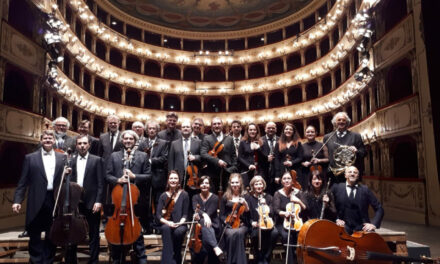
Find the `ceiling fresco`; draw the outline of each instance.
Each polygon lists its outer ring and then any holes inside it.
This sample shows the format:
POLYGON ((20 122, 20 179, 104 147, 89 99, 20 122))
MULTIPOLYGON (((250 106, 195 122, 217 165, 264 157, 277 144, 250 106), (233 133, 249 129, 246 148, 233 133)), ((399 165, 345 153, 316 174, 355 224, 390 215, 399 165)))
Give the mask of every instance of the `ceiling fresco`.
POLYGON ((191 31, 204 31, 208 32, 237 30, 246 29, 265 24, 281 19, 294 13, 307 5, 313 0, 107 0, 112 4, 130 15, 154 24, 179 29, 191 31))

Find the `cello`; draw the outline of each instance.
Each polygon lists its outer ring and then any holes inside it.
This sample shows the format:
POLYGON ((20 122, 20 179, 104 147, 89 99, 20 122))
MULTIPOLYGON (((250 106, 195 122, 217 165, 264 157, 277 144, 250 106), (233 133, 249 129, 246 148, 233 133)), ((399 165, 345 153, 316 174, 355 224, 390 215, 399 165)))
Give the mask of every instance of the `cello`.
MULTIPOLYGON (((133 206, 137 201, 140 193, 136 185, 129 182, 121 184, 117 184, 112 191, 112 200, 115 207, 113 214, 108 220, 105 230, 105 236, 109 243, 115 245, 131 245, 138 239, 141 233, 141 226, 139 220, 134 214, 133 206)), ((132 158, 131 149, 126 149, 126 155, 124 158, 124 168, 128 169, 132 158)), ((122 177, 129 178, 125 171, 122 177)), ((121 253, 121 264, 125 257, 121 253)))
POLYGON ((67 150, 67 154, 64 170, 60 184, 55 191, 56 197, 53 213, 54 220, 49 233, 49 238, 56 246, 64 246, 75 245, 85 240, 88 232, 88 224, 84 216, 79 213, 78 205, 81 199, 82 187, 76 183, 71 181, 70 177, 71 175, 71 169, 72 152, 70 148, 67 150))

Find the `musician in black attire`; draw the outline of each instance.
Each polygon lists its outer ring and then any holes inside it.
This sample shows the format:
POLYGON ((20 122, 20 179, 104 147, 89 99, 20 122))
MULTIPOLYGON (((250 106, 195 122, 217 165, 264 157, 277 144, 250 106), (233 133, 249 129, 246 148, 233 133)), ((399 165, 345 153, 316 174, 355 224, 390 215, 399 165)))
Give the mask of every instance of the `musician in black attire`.
POLYGON ((364 231, 371 232, 380 227, 381 222, 384 215, 384 211, 380 203, 375 196, 367 186, 358 183, 359 176, 359 172, 357 168, 353 166, 346 168, 345 173, 346 182, 333 185, 332 190, 335 200, 337 211, 337 217, 336 224, 345 227, 345 230, 350 234, 356 231, 364 231), (370 220, 368 212, 369 206, 372 206, 375 212, 374 218, 370 220))
MULTIPOLYGON (((351 120, 346 112, 339 112, 333 117, 332 121, 335 131, 325 135, 322 142, 328 142, 327 144, 329 156, 329 166, 328 177, 332 178, 332 183, 346 182, 343 176, 334 175, 330 169, 331 168, 338 168, 334 159, 334 154, 337 149, 342 146, 348 146, 351 151, 356 155, 356 159, 354 165, 359 171, 359 180, 362 180, 362 175, 364 167, 364 158, 366 154, 366 150, 360 134, 355 132, 349 131, 348 128, 350 126, 351 120)), ((339 168, 340 175, 343 175, 344 168, 339 168)))
POLYGON ((156 217, 161 226, 159 227, 162 234, 163 248, 161 256, 161 263, 179 264, 182 260, 182 256, 181 253, 184 236, 187 230, 187 224, 181 224, 186 222, 188 218, 189 200, 189 196, 181 187, 178 173, 175 171, 170 171, 168 178, 167 190, 160 196, 156 212, 156 217), (169 215, 169 219, 166 219, 166 215, 169 215))
POLYGON ((260 173, 262 167, 258 165, 259 160, 261 160, 263 155, 261 149, 262 141, 260 138, 260 134, 258 126, 254 123, 250 123, 245 130, 245 134, 240 142, 238 149, 238 162, 239 170, 242 174, 244 186, 248 188, 250 179, 255 175, 260 173))
POLYGON ((262 141, 263 143, 261 147, 262 156, 260 161, 259 159, 260 169, 260 174, 265 180, 268 186, 267 187, 266 192, 273 194, 276 190, 274 182, 276 170, 274 164, 274 154, 275 146, 279 138, 278 138, 276 134, 277 130, 276 124, 271 121, 266 124, 265 129, 265 136, 262 137, 262 141))
POLYGON ((300 167, 300 163, 303 159, 302 148, 299 135, 294 125, 290 123, 285 123, 283 128, 283 132, 278 142, 275 147, 274 153, 275 157, 275 167, 277 171, 276 174, 275 183, 278 184, 280 183, 280 179, 286 170, 293 170, 297 171, 300 167))
MULTIPOLYGON (((273 204, 273 208, 275 215, 276 227, 281 237, 283 245, 287 244, 288 238, 288 229, 285 229, 283 225, 285 221, 289 221, 290 216, 292 216, 292 222, 294 212, 291 213, 287 212, 286 207, 289 203, 299 204, 301 206, 301 210, 306 210, 306 205, 298 198, 300 191, 293 187, 293 180, 291 175, 289 172, 285 172, 282 176, 281 181, 283 187, 274 194, 273 204)), ((296 256, 296 250, 292 247, 288 247, 289 255, 287 264, 297 263, 296 256)), ((297 242, 298 231, 291 230, 289 244, 294 246, 297 242)))
POLYGON ((262 176, 256 175, 250 180, 250 193, 244 195, 249 206, 251 222, 251 238, 254 255, 257 263, 269 264, 271 260, 273 247, 275 245, 278 238, 278 230, 274 227, 275 222, 273 221, 274 217, 274 212, 272 206, 273 202, 273 198, 270 194, 266 194, 264 191, 266 188, 266 183, 262 176), (265 220, 267 226, 271 218, 273 226, 271 229, 261 229, 261 238, 259 238, 259 225, 261 222, 263 215, 260 217, 259 210, 260 205, 267 205, 269 210, 267 213, 269 219, 265 220), (259 239, 261 239, 261 250, 259 250, 259 239))
POLYGON ((21 176, 15 191, 12 209, 15 213, 20 213, 21 205, 26 196, 26 192, 28 189, 26 212, 26 230, 29 235, 29 248, 30 262, 35 263, 52 263, 55 253, 56 248, 49 239, 48 236, 52 223, 52 214, 54 206, 54 188, 58 188, 62 176, 65 157, 61 154, 54 151, 53 147, 55 143, 55 132, 52 130, 45 130, 42 135, 40 141, 42 148, 25 156, 21 176), (45 240, 41 239, 41 232, 45 232, 45 240))
MULTIPOLYGON (((140 192, 138 204, 142 205, 147 202, 147 185, 151 180, 150 164, 148 160, 147 156, 144 152, 136 150, 131 152, 132 158, 128 164, 128 168, 124 168, 124 159, 127 155, 127 150, 134 147, 138 138, 137 134, 131 130, 127 130, 121 133, 121 136, 124 149, 120 151, 112 153, 107 163, 106 177, 106 181, 113 186, 117 184, 126 184, 129 180, 135 183, 140 192)), ((144 242, 143 235, 139 233, 139 238, 132 245, 139 263, 146 263, 145 247, 144 242)), ((122 253, 123 247, 114 245, 111 245, 111 256, 113 260, 113 263, 119 263, 120 257, 122 253)), ((146 213, 142 210, 136 210, 141 222, 146 218, 146 213)))
POLYGON ((316 131, 315 127, 310 125, 306 128, 305 135, 307 142, 302 144, 303 154, 303 159, 301 163, 301 170, 298 172, 299 174, 298 180, 304 190, 307 190, 309 188, 310 176, 310 167, 313 165, 320 165, 324 174, 327 170, 328 160, 328 150, 326 146, 323 146, 323 143, 316 141, 316 131))
POLYGON ((316 169, 311 172, 311 176, 309 179, 308 189, 300 194, 300 198, 306 206, 306 209, 302 212, 301 216, 304 222, 310 219, 319 219, 321 214, 323 203, 325 207, 324 208, 323 219, 327 219, 331 221, 336 221, 336 209, 333 195, 329 189, 326 193, 327 186, 324 185, 325 181, 322 173, 323 169, 316 169))
POLYGON ((161 131, 157 133, 158 138, 165 140, 168 142, 168 149, 169 149, 171 142, 180 138, 181 138, 181 132, 180 130, 176 128, 176 125, 178 120, 178 116, 175 112, 171 112, 166 115, 166 129, 161 131))
POLYGON ((237 207, 237 212, 239 207, 244 206, 244 213, 239 216, 240 222, 239 227, 233 228, 228 222, 224 227, 224 237, 219 239, 224 239, 225 245, 224 249, 227 253, 227 264, 243 264, 247 263, 245 244, 245 237, 248 231, 249 223, 249 205, 244 197, 245 193, 244 187, 241 175, 238 173, 232 173, 230 176, 227 189, 221 200, 220 207, 220 218, 222 223, 226 223, 226 219, 233 213, 234 205, 237 207))
POLYGON ((192 133, 191 136, 192 138, 196 138, 202 140, 203 140, 205 136, 204 131, 204 123, 202 118, 198 117, 197 117, 195 118, 194 118, 191 125, 192 129, 192 133))
POLYGON ((210 187, 211 181, 209 176, 201 176, 198 185, 200 189, 200 194, 194 195, 192 198, 192 205, 194 213, 198 210, 195 216, 195 220, 201 224, 202 242, 203 247, 199 254, 193 254, 192 263, 203 263, 207 255, 208 258, 208 263, 217 263, 219 260, 224 261, 225 256, 218 244, 216 236, 220 233, 221 225, 217 212, 219 201, 218 196, 210 192, 210 187))
POLYGON ((99 155, 99 140, 96 138, 90 135, 90 121, 88 120, 82 120, 79 125, 78 130, 79 136, 76 136, 72 142, 71 150, 76 150, 76 139, 80 136, 85 135, 89 138, 88 139, 90 147, 88 152, 91 154, 95 155, 99 155))

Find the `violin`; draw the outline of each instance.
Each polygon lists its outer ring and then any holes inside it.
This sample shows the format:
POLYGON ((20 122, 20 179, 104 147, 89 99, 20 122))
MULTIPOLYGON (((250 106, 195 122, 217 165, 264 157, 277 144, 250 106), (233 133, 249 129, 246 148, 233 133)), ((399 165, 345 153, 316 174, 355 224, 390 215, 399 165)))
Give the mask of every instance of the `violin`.
POLYGON ((223 150, 224 146, 222 142, 223 142, 223 139, 220 143, 220 141, 217 141, 214 145, 214 147, 207 153, 213 157, 217 158, 219 153, 223 150))
POLYGON ((161 214, 162 212, 162 217, 168 221, 171 219, 171 214, 173 210, 175 205, 175 200, 174 200, 176 193, 177 195, 177 190, 174 190, 171 196, 167 198, 164 208, 163 207, 161 214))
POLYGON ((388 264, 406 262, 439 263, 439 260, 425 257, 417 258, 394 255, 384 240, 379 234, 372 232, 356 232, 349 236, 343 227, 338 226, 333 222, 326 220, 311 219, 305 223, 298 234, 297 257, 298 264, 332 264, 347 263, 370 264, 388 264))
POLYGON ((269 206, 265 203, 261 202, 263 198, 263 194, 258 197, 258 206, 257 210, 259 215, 259 228, 264 230, 273 229, 274 225, 273 219, 269 216, 270 210, 269 206))
POLYGON ((231 228, 235 229, 240 227, 240 216, 244 213, 245 209, 245 207, 243 203, 239 202, 235 202, 232 209, 231 213, 227 216, 225 222, 227 226, 228 224, 231 228))
POLYGON ((286 212, 289 213, 289 218, 285 218, 283 223, 283 227, 288 230, 291 230, 300 231, 301 228, 303 224, 303 222, 299 214, 301 211, 301 206, 298 204, 293 202, 289 202, 286 206, 286 212))
MULTIPOLYGON (((200 252, 202 247, 201 234, 202 225, 199 223, 195 223, 193 233, 189 242, 189 248, 191 248, 195 253, 199 253, 200 252)), ((195 212, 195 214, 198 214, 200 207, 200 206, 198 203, 195 212)))
MULTIPOLYGON (((194 189, 198 189, 198 188, 197 184, 199 180, 198 173, 198 168, 192 161, 188 161, 188 165, 186 169, 186 172, 188 176, 188 180, 186 185, 191 189, 196 190, 194 189)), ((188 151, 188 156, 191 155, 192 155, 190 151, 188 151)))
MULTIPOLYGON (((133 208, 139 198, 140 192, 136 185, 129 182, 127 183, 115 185, 112 191, 112 200, 115 207, 113 214, 108 220, 105 230, 105 236, 109 243, 115 245, 131 245, 138 239, 141 233, 141 226, 139 220, 134 214, 133 208)), ((124 158, 124 168, 128 169, 132 157, 131 154, 131 149, 126 149, 127 154, 124 158)), ((129 177, 124 173, 123 177, 129 177)), ((120 258, 124 258, 123 253, 120 258)))
MULTIPOLYGON (((289 171, 292 178, 292 183, 293 187, 294 187, 299 190, 303 189, 302 188, 302 187, 298 181, 297 179, 297 175, 296 171, 292 169, 290 170, 287 169, 287 167, 286 167, 286 171, 289 171)), ((288 154, 286 154, 286 159, 287 161, 291 161, 291 156, 288 154)))
POLYGON ((79 213, 78 205, 81 199, 82 187, 70 179, 71 173, 67 168, 71 168, 71 162, 72 158, 71 153, 71 149, 69 148, 66 155, 67 155, 64 172, 59 186, 55 191, 56 195, 56 199, 53 214, 54 219, 49 234, 49 239, 56 245, 61 246, 65 246, 73 244, 78 244, 86 239, 88 231, 88 224, 84 216, 79 213))

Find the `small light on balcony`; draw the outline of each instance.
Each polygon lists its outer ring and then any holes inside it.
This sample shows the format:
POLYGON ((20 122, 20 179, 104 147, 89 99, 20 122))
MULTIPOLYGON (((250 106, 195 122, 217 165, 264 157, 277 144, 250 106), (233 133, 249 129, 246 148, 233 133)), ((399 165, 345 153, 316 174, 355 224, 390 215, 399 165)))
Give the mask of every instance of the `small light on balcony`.
POLYGON ((117 22, 116 21, 112 21, 111 24, 113 25, 117 25, 117 22))

